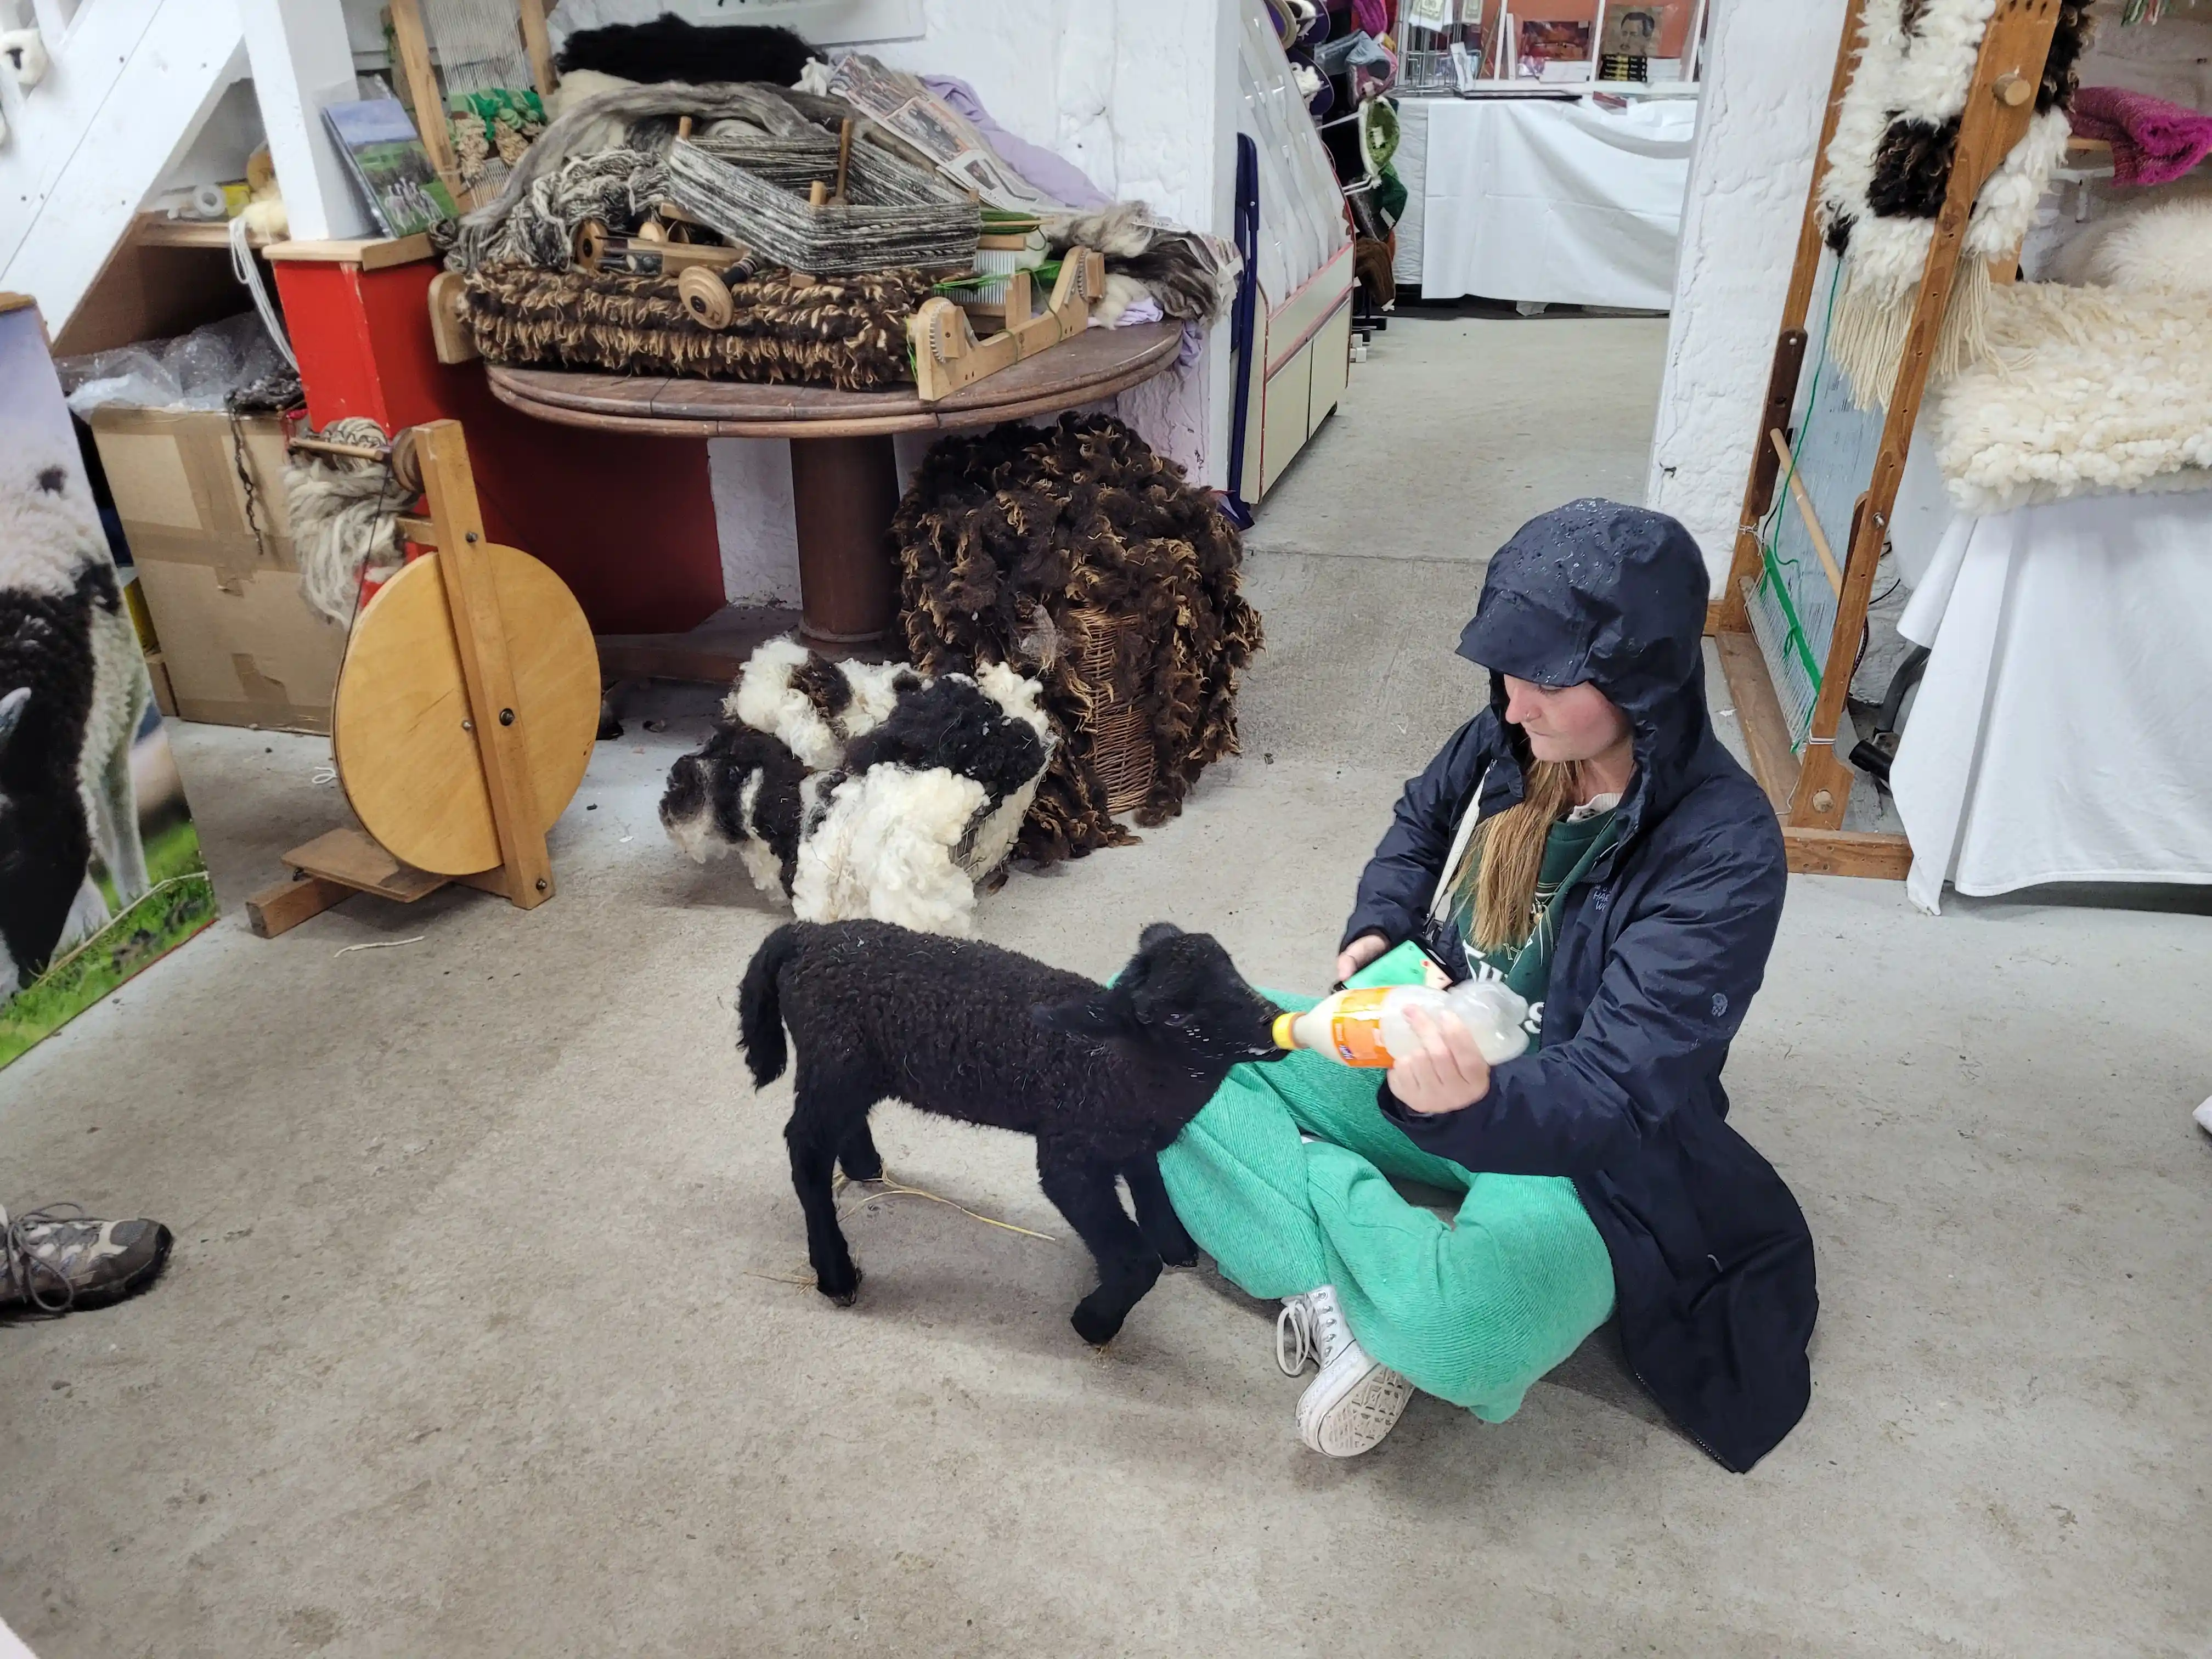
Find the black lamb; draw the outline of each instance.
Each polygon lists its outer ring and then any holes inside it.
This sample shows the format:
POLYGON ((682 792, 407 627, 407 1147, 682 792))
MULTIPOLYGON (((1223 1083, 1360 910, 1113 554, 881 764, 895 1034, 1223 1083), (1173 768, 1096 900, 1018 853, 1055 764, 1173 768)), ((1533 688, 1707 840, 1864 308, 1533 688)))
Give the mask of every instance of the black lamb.
POLYGON ((842 1306, 853 1302, 861 1280, 837 1221, 832 1194, 833 1164, 853 1180, 880 1179, 883 1167, 866 1121, 874 1103, 892 1097, 939 1115, 1033 1134, 1042 1188, 1093 1253, 1101 1281, 1073 1313, 1074 1329, 1093 1345, 1109 1341, 1166 1264, 1194 1262, 1197 1250, 1170 1206, 1155 1158, 1206 1105, 1234 1064, 1280 1058, 1270 1034, 1277 1011, 1246 982, 1217 940, 1158 922, 1143 929, 1137 953, 1109 987, 997 947, 866 921, 782 926, 757 951, 740 988, 741 1041, 757 1086, 772 1083, 786 1067, 785 1025, 798 1049, 793 1111, 785 1131, 818 1290, 842 1306), (1137 1214, 1133 1223, 1116 1191, 1116 1176, 1127 1181, 1137 1214))

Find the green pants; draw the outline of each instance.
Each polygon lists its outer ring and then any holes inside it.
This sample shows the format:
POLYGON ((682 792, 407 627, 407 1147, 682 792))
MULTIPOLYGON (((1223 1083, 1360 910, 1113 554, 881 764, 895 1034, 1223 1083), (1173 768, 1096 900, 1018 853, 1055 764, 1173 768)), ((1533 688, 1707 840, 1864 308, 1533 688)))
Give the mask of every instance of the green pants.
MULTIPOLYGON (((1273 1300, 1332 1284, 1355 1335, 1368 1352, 1421 1388, 1495 1423, 1513 1415, 1530 1385, 1571 1354, 1611 1314, 1615 1292, 1607 1250, 1567 1178, 1476 1173, 1423 1152, 1379 1113, 1375 1097, 1380 1074, 1301 1052, 1278 1061, 1236 1066, 1206 1108, 1158 1159, 1176 1213, 1226 1277, 1252 1296, 1273 1300), (1402 1198, 1386 1177, 1395 1176, 1466 1194, 1449 1224, 1402 1198)), ((1310 1000, 1277 998, 1285 1006, 1310 1006, 1310 1000)))

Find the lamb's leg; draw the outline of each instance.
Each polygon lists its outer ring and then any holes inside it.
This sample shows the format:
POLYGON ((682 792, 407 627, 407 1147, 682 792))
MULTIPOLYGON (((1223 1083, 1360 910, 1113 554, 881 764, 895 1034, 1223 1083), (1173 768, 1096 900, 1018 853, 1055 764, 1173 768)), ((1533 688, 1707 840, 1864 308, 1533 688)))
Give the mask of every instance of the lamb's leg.
POLYGON ((867 1119, 864 1115, 847 1132, 839 1151, 839 1164, 848 1180, 860 1182, 880 1181, 884 1176, 883 1160, 873 1142, 867 1119))
POLYGON ((817 1290, 841 1305, 851 1305, 861 1281, 838 1223, 832 1187, 832 1176, 840 1137, 850 1122, 844 1091, 807 1073, 803 1060, 795 1087, 795 1108, 786 1130, 795 1190, 805 1218, 810 1261, 817 1275, 817 1290))
POLYGON ((100 793, 100 844, 118 895, 118 909, 126 908, 145 895, 150 887, 140 832, 134 786, 130 769, 131 742, 126 738, 104 763, 100 793))
POLYGON ((1039 1174, 1043 1190, 1091 1251, 1100 1273, 1100 1285, 1074 1310, 1071 1323, 1085 1341, 1103 1346, 1118 1332, 1130 1310, 1150 1289, 1162 1271, 1160 1260, 1121 1204, 1114 1165, 1055 1156, 1044 1142, 1039 1142, 1039 1174))
POLYGON ((1174 1211, 1154 1154, 1145 1153, 1121 1167, 1135 1207, 1137 1224, 1147 1243, 1166 1265, 1181 1267, 1195 1265, 1199 1249, 1174 1211))

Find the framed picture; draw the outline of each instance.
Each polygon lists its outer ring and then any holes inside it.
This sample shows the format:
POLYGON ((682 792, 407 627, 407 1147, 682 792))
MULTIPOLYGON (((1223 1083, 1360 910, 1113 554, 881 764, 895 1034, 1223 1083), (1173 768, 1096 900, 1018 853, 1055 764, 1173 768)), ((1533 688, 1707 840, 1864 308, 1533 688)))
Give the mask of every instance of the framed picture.
POLYGON ((1661 55, 1659 44, 1662 26, 1669 8, 1656 3, 1609 3, 1605 7, 1600 47, 1602 55, 1647 58, 1661 55))
POLYGON ((1518 58, 1523 66, 1548 62, 1588 62, 1591 56, 1592 25, 1588 21, 1526 19, 1519 21, 1518 58))

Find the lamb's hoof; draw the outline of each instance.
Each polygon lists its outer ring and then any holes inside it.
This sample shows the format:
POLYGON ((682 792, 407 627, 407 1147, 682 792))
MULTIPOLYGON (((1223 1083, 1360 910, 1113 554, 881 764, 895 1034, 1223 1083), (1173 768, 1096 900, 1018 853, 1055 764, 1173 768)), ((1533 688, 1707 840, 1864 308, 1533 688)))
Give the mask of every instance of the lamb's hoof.
POLYGON ((1196 1266, 1200 1253, 1197 1244, 1179 1224, 1166 1230, 1155 1227, 1146 1240, 1166 1267, 1185 1267, 1196 1266))
POLYGON ((879 1157, 871 1161, 864 1160, 857 1162, 851 1158, 840 1156, 839 1167, 848 1181, 857 1182, 880 1182, 884 1177, 884 1166, 879 1157))
POLYGON ((851 1307, 856 1301, 862 1277, 856 1267, 852 1270, 850 1279, 842 1282, 817 1276, 817 1291, 838 1307, 851 1307))
POLYGON ((1127 1310, 1100 1310, 1092 1306, 1091 1299, 1087 1298, 1072 1314, 1071 1323, 1082 1340, 1094 1346, 1103 1347, 1118 1334, 1127 1316, 1127 1310))

